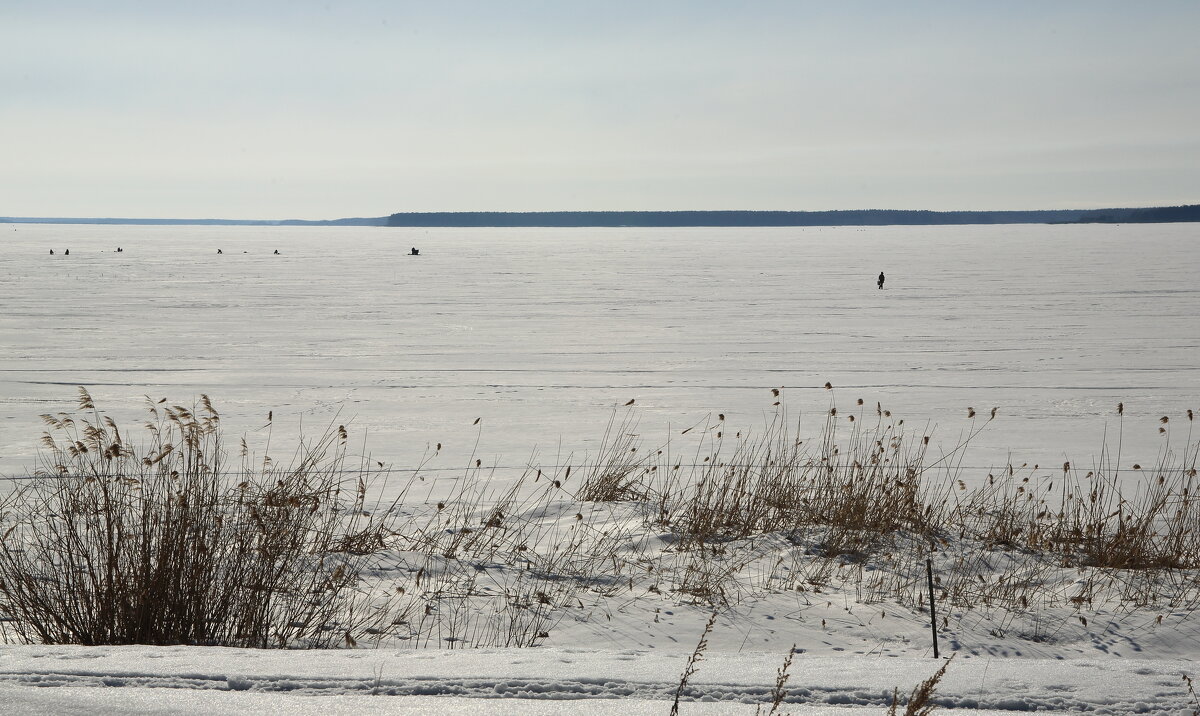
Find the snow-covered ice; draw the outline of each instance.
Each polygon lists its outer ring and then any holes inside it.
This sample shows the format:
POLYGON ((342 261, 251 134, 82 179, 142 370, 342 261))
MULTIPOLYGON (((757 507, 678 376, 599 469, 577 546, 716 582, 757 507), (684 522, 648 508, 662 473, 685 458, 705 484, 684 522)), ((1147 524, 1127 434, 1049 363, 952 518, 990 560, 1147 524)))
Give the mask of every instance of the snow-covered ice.
POLYGON ((39 414, 72 408, 76 385, 86 385, 104 408, 140 419, 143 395, 187 402, 200 392, 211 394, 231 434, 255 433, 274 411, 276 445, 303 426, 310 432, 353 418, 377 459, 409 465, 437 441, 462 464, 478 438, 473 420, 482 418, 477 452, 488 461, 520 466, 536 447, 543 455, 593 448, 613 406, 636 397, 647 433, 693 423, 719 410, 736 426, 756 425, 769 407, 767 388, 784 386, 789 406, 819 414, 828 406, 827 380, 844 407, 861 397, 913 422, 934 423, 939 442, 953 443, 964 428, 966 409, 1000 408, 998 421, 976 440, 970 458, 976 464, 1088 462, 1115 430, 1115 406, 1125 402, 1124 462, 1152 463, 1161 444, 1156 418, 1196 407, 1200 393, 1200 289, 1195 284, 1195 224, 694 229, 425 229, 277 227, 151 227, 22 225, 4 233, 0 262, 0 473, 18 474, 33 466, 39 414), (889 276, 884 291, 874 287, 880 269, 889 276))
MULTIPOLYGON (((226 434, 286 458, 295 435, 346 422, 374 459, 402 470, 432 454, 422 469, 434 484, 479 457, 500 484, 527 464, 579 464, 597 447, 614 407, 633 399, 644 438, 652 444, 721 412, 728 425, 753 428, 774 410, 772 388, 814 433, 830 405, 880 404, 911 423, 934 426, 935 443, 948 450, 972 426, 966 409, 1000 409, 961 462, 963 480, 979 479, 1008 460, 1059 469, 1065 459, 1086 465, 1120 430, 1121 464, 1152 463, 1173 437, 1158 421, 1200 407, 1200 289, 1194 283, 1196 225, 1135 225, 725 229, 448 229, 53 226, 7 227, 0 248, 0 475, 15 485, 34 467, 42 414, 73 410, 81 384, 120 423, 141 423, 145 396, 185 403, 207 393, 221 412, 226 434), (888 274, 885 290, 874 288, 878 271, 888 274)), ((412 651, 393 644, 351 650, 270 652, 198 647, 57 647, 9 645, 0 648, 0 703, 13 712, 93 713, 271 712, 314 713, 664 713, 709 611, 668 594, 638 592, 585 604, 556 622, 542 648, 412 651)), ((941 646, 957 655, 939 689, 940 706, 958 713, 1188 713, 1196 707, 1180 674, 1193 674, 1200 629, 1188 608, 1131 609, 1127 605, 1095 604, 1084 619, 1068 606, 1037 614, 950 613, 941 646)), ((787 712, 799 714, 882 712, 893 687, 905 692, 936 671, 923 614, 887 604, 860 604, 850 587, 821 594, 757 590, 721 612, 682 713, 750 713, 765 701, 785 652, 795 643, 787 712)), ((1045 577, 1072 582, 1067 569, 1045 577)))

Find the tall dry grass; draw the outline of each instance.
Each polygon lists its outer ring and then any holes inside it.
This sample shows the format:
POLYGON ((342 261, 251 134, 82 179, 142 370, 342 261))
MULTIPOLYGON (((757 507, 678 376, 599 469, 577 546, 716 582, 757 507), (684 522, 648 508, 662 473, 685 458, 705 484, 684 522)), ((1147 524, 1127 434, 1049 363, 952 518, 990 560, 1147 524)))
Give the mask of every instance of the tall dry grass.
POLYGON ((1062 605, 1082 613, 1106 600, 1133 608, 1158 604, 1186 614, 1200 604, 1200 512, 1194 484, 1198 447, 1189 431, 1172 447, 1169 421, 1163 422, 1164 450, 1154 467, 1133 469, 1104 453, 1092 468, 1009 466, 969 476, 962 455, 997 415, 970 411, 961 439, 931 456, 932 428, 908 426, 877 404, 840 411, 833 404, 806 422, 779 405, 763 427, 745 431, 728 426, 723 415, 653 443, 644 439, 634 412, 615 412, 594 454, 543 469, 534 455, 520 473, 501 479, 472 454, 458 475, 432 477, 422 463, 401 472, 382 470, 390 498, 382 502, 365 458, 349 453, 341 426, 302 446, 288 465, 252 458, 245 445, 232 466, 221 443, 220 418, 206 397, 194 409, 154 402, 140 443, 99 412, 83 391, 79 415, 48 415, 43 470, 0 506, 0 610, 23 640, 86 643, 202 643, 256 646, 332 645, 387 640, 422 647, 537 646, 565 619, 582 620, 640 598, 667 599, 709 610, 727 608, 766 592, 792 591, 801 598, 844 589, 859 603, 891 602, 926 611, 925 559, 934 560, 937 599, 956 613, 996 613, 996 631, 1021 628, 1019 617, 1062 605))
POLYGON ((981 478, 964 475, 963 460, 972 440, 996 418, 997 410, 982 415, 971 409, 961 439, 931 459, 931 428, 913 430, 877 404, 873 412, 859 400, 853 412, 843 413, 831 404, 810 436, 779 407, 760 433, 731 431, 722 417, 698 427, 694 452, 682 459, 678 445, 644 449, 631 418, 610 424, 601 459, 578 494, 587 499, 627 500, 644 506, 648 527, 673 534, 673 590, 691 599, 726 605, 754 588, 808 591, 850 583, 861 601, 895 600, 921 610, 927 605, 920 578, 926 557, 935 558, 939 598, 957 607, 1031 610, 1057 604, 1083 606, 1110 597, 1131 605, 1163 604, 1192 608, 1200 599, 1200 505, 1196 493, 1197 444, 1189 429, 1178 449, 1171 448, 1168 417, 1161 418, 1164 448, 1154 468, 1120 467, 1107 450, 1086 474, 1067 462, 1058 472, 1008 465, 981 478), (1085 579, 1071 578, 1069 589, 1057 583, 1066 569, 1084 569, 1085 579))
POLYGON ((42 470, 0 505, 0 606, 22 639, 46 643, 111 644, 211 644, 235 646, 327 646, 356 641, 380 614, 357 603, 356 588, 369 542, 378 544, 380 529, 351 509, 361 493, 343 480, 346 434, 340 427, 301 447, 290 466, 242 464, 229 475, 220 439, 220 416, 205 396, 196 408, 150 402, 145 443, 139 443, 96 409, 87 391, 80 389, 80 407, 85 416, 47 415, 42 470))

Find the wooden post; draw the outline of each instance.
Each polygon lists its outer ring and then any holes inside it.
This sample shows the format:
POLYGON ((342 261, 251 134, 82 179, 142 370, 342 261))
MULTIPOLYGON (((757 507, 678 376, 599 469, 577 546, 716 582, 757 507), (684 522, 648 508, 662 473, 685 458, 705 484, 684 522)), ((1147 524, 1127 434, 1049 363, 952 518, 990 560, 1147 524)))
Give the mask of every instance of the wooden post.
POLYGON ((934 586, 932 566, 932 560, 927 557, 927 573, 929 596, 929 603, 931 619, 931 629, 933 641, 933 652, 935 658, 939 658, 938 638, 936 622, 936 613, 934 597, 934 586))

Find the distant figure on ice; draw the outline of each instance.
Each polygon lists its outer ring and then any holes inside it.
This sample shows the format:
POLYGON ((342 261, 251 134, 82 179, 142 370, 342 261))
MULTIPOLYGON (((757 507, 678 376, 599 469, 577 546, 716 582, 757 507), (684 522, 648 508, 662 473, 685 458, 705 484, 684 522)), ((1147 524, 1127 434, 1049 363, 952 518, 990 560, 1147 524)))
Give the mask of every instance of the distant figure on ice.
POLYGON ((410 255, 414 256, 419 255, 419 250, 414 247, 410 249, 410 255))
POLYGON ((120 247, 119 246, 116 250, 116 252, 123 252, 123 249, 120 247))
POLYGON ((69 249, 67 249, 64 251, 64 255, 68 255, 70 254, 69 249))
POLYGON ((224 252, 220 249, 218 249, 217 252, 217 254, 221 254, 224 252))
POLYGON ((272 253, 275 255, 279 255, 280 253, 277 249, 272 253))
POLYGON ((54 250, 52 249, 50 249, 50 255, 54 255, 54 250))
POLYGON ((885 280, 885 276, 883 272, 881 272, 878 277, 877 284, 879 289, 883 288, 885 280))

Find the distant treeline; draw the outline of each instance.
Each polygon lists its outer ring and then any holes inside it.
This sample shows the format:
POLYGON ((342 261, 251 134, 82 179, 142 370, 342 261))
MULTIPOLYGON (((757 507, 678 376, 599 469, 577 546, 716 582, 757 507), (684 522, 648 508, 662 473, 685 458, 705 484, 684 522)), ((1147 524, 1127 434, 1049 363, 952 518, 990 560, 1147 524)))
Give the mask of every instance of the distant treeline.
POLYGON ((1127 209, 1008 211, 845 210, 829 211, 625 211, 571 212, 420 212, 391 214, 387 220, 387 226, 398 227, 687 227, 819 226, 946 225, 1052 223, 1140 223, 1200 221, 1200 205, 1127 209))
POLYGON ((488 212, 418 212, 398 213, 385 217, 349 218, 329 220, 268 220, 0 217, 0 223, 158 225, 324 226, 459 227, 708 227, 940 225, 1055 223, 1147 223, 1200 221, 1200 205, 1084 210, 995 211, 862 210, 816 211, 638 211, 488 212))

